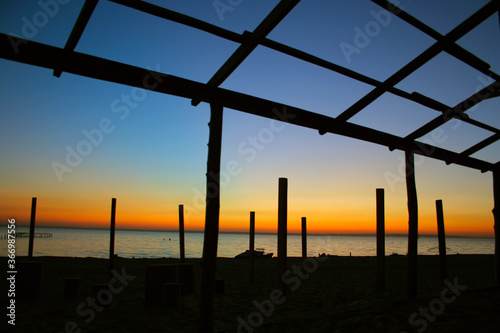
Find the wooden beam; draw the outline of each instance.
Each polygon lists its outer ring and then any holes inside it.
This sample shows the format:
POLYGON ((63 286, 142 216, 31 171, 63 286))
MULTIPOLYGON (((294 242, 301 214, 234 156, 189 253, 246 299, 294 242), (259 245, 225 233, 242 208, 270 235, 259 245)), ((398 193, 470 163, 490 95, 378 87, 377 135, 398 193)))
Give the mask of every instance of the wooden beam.
MULTIPOLYGON (((245 40, 227 60, 207 83, 209 86, 216 87, 223 83, 231 74, 250 54, 258 46, 260 41, 268 35, 301 0, 281 0, 276 6, 256 28, 252 33, 245 34, 245 40)), ((192 101, 192 105, 197 105, 201 100, 196 99, 192 101)))
POLYGON ((440 272, 441 282, 443 282, 447 279, 448 275, 447 271, 446 254, 446 246, 445 233, 444 220, 443 207, 442 200, 436 200, 437 227, 438 235, 439 254, 440 264, 440 272))
POLYGON ((379 187, 376 191, 376 232, 377 254, 377 290, 381 292, 385 291, 385 206, 384 189, 379 187))
POLYGON ((179 237, 180 255, 180 259, 181 263, 185 263, 185 243, 184 222, 184 207, 181 203, 178 208, 179 218, 179 237))
MULTIPOLYGON (((383 82, 387 86, 394 86, 400 82, 423 65, 436 56, 450 45, 458 40, 496 12, 496 5, 493 1, 487 4, 440 39, 398 71, 383 82)), ((344 121, 348 120, 385 93, 385 89, 377 87, 370 92, 338 116, 337 119, 344 121)))
POLYGON ((222 136, 223 114, 223 107, 215 104, 211 104, 211 116, 209 126, 210 130, 209 135, 206 182, 206 212, 203 251, 200 302, 200 311, 199 332, 214 332, 214 302, 216 265, 218 241, 220 205, 220 167, 222 136))
MULTIPOLYGON (((79 41, 98 2, 98 0, 86 0, 79 15, 70 35, 68 39, 64 49, 67 51, 73 51, 77 45, 78 41, 79 41)), ((61 70, 55 69, 53 75, 59 78, 62 73, 61 70)))
MULTIPOLYGON (((488 76, 494 77, 496 80, 500 79, 498 75, 489 70, 490 65, 455 43, 451 43, 445 47, 444 51, 479 71, 488 76)), ((371 1, 388 10, 393 14, 436 40, 441 40, 444 36, 430 27, 404 11, 400 8, 386 0, 373 0, 371 1)))
POLYGON ((28 257, 32 259, 33 255, 34 244, 35 228, 36 212, 37 198, 33 196, 32 201, 31 207, 30 226, 29 236, 28 257))
POLYGON ((251 211, 253 212, 250 212, 250 216, 249 245, 249 280, 252 284, 253 283, 254 275, 254 260, 255 238, 255 212, 251 211))
POLYGON ((407 291, 408 297, 412 299, 416 298, 417 292, 417 272, 418 274, 417 266, 418 244, 418 206, 415 175, 414 153, 410 151, 405 151, 406 171, 406 181, 407 189, 408 211, 409 218, 408 237, 408 293, 407 291))
POLYGON ((19 62, 47 68, 61 68, 64 72, 131 86, 190 99, 199 99, 205 102, 218 104, 228 108, 317 130, 321 133, 332 133, 382 145, 394 149, 404 150, 408 148, 412 150, 417 154, 484 171, 489 171, 493 169, 493 164, 446 150, 430 145, 410 140, 362 126, 347 122, 291 106, 236 92, 173 76, 84 54, 73 52, 66 54, 63 49, 22 39, 0 33, 0 57, 19 62))
POLYGON ((288 202, 287 198, 288 186, 288 182, 287 178, 279 178, 278 199, 278 237, 277 248, 278 252, 277 271, 278 288, 286 295, 286 285, 283 280, 283 277, 286 271, 287 267, 287 210, 288 202))
POLYGON ((301 220, 301 225, 302 243, 302 258, 305 259, 307 258, 307 222, 306 217, 302 217, 301 220))
POLYGON ((500 286, 500 169, 498 166, 493 173, 493 182, 494 204, 493 212, 494 220, 495 247, 495 266, 496 282, 497 286, 500 286))
POLYGON ((115 239, 115 228, 116 206, 116 198, 112 198, 111 210, 110 229, 110 237, 109 258, 109 268, 110 276, 113 274, 111 273, 114 268, 114 259, 115 255, 114 251, 115 239))

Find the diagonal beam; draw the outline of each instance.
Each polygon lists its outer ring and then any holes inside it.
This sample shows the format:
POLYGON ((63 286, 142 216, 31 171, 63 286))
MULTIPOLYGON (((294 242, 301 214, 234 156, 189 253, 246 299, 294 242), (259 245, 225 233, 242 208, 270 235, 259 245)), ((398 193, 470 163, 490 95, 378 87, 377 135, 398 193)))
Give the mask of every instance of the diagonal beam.
MULTIPOLYGON (((76 47, 82 35, 99 0, 86 0, 79 15, 70 35, 68 39, 64 49, 67 51, 73 51, 76 47)), ((62 71, 58 69, 55 69, 53 75, 57 77, 61 77, 62 71)))
POLYGON ((488 146, 493 143, 499 140, 500 138, 500 133, 496 133, 473 146, 462 152, 461 155, 468 156, 469 156, 488 146))
MULTIPOLYGON (((213 86, 218 86, 224 82, 231 74, 250 54, 259 44, 259 42, 269 34, 301 0, 281 0, 278 4, 257 27, 254 32, 245 34, 246 39, 221 67, 219 69, 212 78, 208 81, 208 85, 213 86)), ((191 105, 196 105, 200 102, 197 100, 193 100, 191 105)))
MULTIPOLYGON (((258 44, 295 58, 315 65, 338 73, 366 84, 381 88, 395 95, 412 101, 434 110, 442 112, 450 108, 439 106, 437 102, 427 97, 417 93, 409 93, 393 86, 387 86, 382 82, 339 65, 330 62, 305 52, 266 38, 263 38, 258 44)), ((234 32, 168 9, 138 0, 108 0, 118 4, 158 17, 189 26, 214 35, 241 44, 249 37, 250 33, 239 34, 234 32)))
MULTIPOLYGON (((451 43, 453 43, 470 31, 494 13, 497 11, 496 3, 490 2, 460 24, 449 33, 427 49, 390 77, 384 82, 386 86, 394 86, 437 55, 451 43)), ((385 93, 387 89, 379 88, 377 87, 366 95, 336 118, 345 122, 385 93)))
POLYGON ((195 18, 143 1, 137 0, 108 0, 110 1, 148 14, 198 29, 222 38, 239 43, 243 43, 244 39, 242 35, 195 18))
MULTIPOLYGON (((451 43, 443 50, 446 52, 465 63, 486 75, 491 77, 496 80, 500 80, 500 76, 490 70, 490 65, 470 52, 455 43, 451 43)), ((391 13, 428 35, 436 40, 441 40, 444 36, 438 32, 395 5, 386 0, 370 0, 373 2, 383 8, 391 8, 391 13)))
POLYGON ((405 139, 397 136, 354 124, 291 106, 252 96, 165 74, 77 52, 66 53, 63 49, 18 38, 0 33, 0 58, 6 59, 50 69, 60 68, 65 72, 111 82, 123 84, 190 99, 198 99, 208 103, 225 107, 255 115, 317 130, 321 133, 332 133, 381 145, 391 148, 405 151, 410 150, 416 154, 484 171, 489 171, 493 169, 493 164, 433 146, 415 141, 405 139), (21 50, 14 49, 15 43, 26 43, 21 50))
MULTIPOLYGON (((486 99, 491 98, 499 88, 500 82, 497 81, 484 88, 452 108, 448 108, 443 112, 442 116, 439 116, 424 125, 407 136, 406 139, 410 140, 414 140, 423 136, 429 133, 453 118, 461 119, 466 122, 486 130, 492 131, 494 133, 499 133, 499 130, 491 126, 469 118, 464 112, 486 99)), ((447 107, 443 103, 441 107, 447 107)))

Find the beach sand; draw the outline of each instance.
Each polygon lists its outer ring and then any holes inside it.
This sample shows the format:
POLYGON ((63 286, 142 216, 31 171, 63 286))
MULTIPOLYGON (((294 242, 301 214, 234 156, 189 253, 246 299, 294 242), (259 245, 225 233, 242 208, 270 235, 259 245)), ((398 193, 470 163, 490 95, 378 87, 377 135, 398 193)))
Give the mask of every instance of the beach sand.
MULTIPOLYGON (((406 299, 406 276, 407 258, 403 256, 386 256, 386 290, 382 295, 375 290, 375 257, 329 257, 322 261, 312 257, 305 262, 300 258, 288 258, 287 291, 286 297, 277 291, 276 258, 263 258, 255 260, 254 283, 249 283, 248 261, 244 259, 218 258, 217 277, 225 281, 225 292, 215 296, 215 332, 449 332, 498 332, 500 327, 500 291, 494 287, 494 257, 490 255, 448 255, 449 282, 459 286, 454 292, 439 282, 439 256, 419 256, 419 294, 416 300, 406 299), (421 312, 430 307, 427 315, 421 312)), ((178 259, 115 259, 115 269, 120 273, 124 272, 131 278, 125 282, 126 286, 115 281, 116 290, 109 305, 91 317, 86 301, 94 284, 107 284, 110 280, 107 260, 92 258, 38 257, 33 259, 43 263, 43 277, 39 299, 17 303, 15 331, 3 318, 2 327, 14 332, 81 332, 161 332, 197 332, 199 287, 201 272, 201 259, 187 259, 188 263, 194 264, 197 282, 195 293, 183 297, 181 307, 173 308, 144 306, 145 274, 147 265, 180 263, 178 259), (81 279, 79 296, 71 299, 63 298, 64 279, 73 277, 81 279)), ((27 258, 17 258, 19 263, 27 258)))

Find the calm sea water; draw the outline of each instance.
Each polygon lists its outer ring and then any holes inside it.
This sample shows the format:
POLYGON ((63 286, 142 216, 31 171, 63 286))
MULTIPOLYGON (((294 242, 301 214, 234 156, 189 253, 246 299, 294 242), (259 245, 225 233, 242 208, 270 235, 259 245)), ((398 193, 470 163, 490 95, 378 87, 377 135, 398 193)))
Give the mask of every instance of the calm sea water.
MULTIPOLYGON (((109 230, 58 228, 40 228, 35 232, 48 232, 53 234, 53 238, 34 238, 34 256, 58 256, 107 258, 109 254, 109 230)), ((122 257, 151 258, 159 258, 164 257, 179 258, 179 238, 177 232, 141 231, 117 230, 115 236, 115 253, 122 257)), ((376 241, 375 236, 308 235, 308 255, 316 256, 320 253, 326 253, 334 255, 348 256, 351 252, 352 256, 376 256, 376 241)), ((485 238, 448 237, 446 241, 449 254, 494 254, 494 238, 485 238)), ((219 237, 218 257, 232 257, 248 249, 249 236, 245 234, 221 233, 219 237)), ((186 258, 198 258, 202 257, 203 239, 203 233, 195 232, 185 233, 186 258)), ((387 236, 386 241, 386 254, 396 253, 403 254, 407 253, 407 238, 402 236, 387 236)), ((256 234, 255 248, 263 248, 268 252, 277 253, 277 240, 276 235, 266 234, 256 234)), ((437 254, 438 241, 436 237, 423 236, 419 238, 419 254, 426 255, 437 254)), ((301 256, 301 235, 288 235, 288 256, 301 256)), ((28 238, 18 238, 16 242, 16 254, 22 256, 28 254, 28 238)), ((0 240, 0 255, 5 256, 7 252, 7 240, 0 240)), ((16 232, 29 232, 28 228, 18 227, 16 232)))

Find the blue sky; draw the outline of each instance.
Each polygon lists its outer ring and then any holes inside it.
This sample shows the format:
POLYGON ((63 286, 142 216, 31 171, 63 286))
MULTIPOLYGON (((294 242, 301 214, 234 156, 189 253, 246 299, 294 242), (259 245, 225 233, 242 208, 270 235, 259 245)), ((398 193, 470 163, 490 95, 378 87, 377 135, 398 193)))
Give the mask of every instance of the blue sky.
MULTIPOLYGON (((110 197, 118 197, 123 219, 143 217, 145 227, 162 222, 168 227, 173 226, 177 204, 183 203, 191 209, 191 228, 203 226, 203 209, 198 196, 204 189, 208 134, 209 107, 204 102, 194 108, 188 100, 64 73, 57 79, 51 71, 0 59, 0 102, 1 206, 2 218, 16 215, 21 222, 28 219, 30 197, 39 196, 40 221, 49 224, 52 218, 71 226, 90 218, 107 222, 110 197), (54 162, 65 163, 69 150, 76 150, 103 121, 108 130, 72 170, 59 175, 54 170, 54 162)), ((318 230, 330 222, 332 230, 342 230, 372 218, 376 187, 387 188, 388 224, 395 230, 406 230, 406 203, 404 182, 391 181, 389 175, 400 175, 401 153, 367 143, 332 135, 319 136, 317 132, 226 110, 224 120, 222 170, 235 161, 238 167, 222 190, 221 227, 246 229, 248 210, 257 210, 272 229, 276 203, 277 177, 289 177, 292 220, 307 215, 318 230), (257 148, 251 145, 251 137, 260 140, 257 148)), ((310 1, 304 0, 270 33, 269 38, 382 81, 389 77, 432 44, 434 40, 369 1, 310 1), (347 56, 340 45, 355 45, 362 40, 357 52, 347 56), (366 37, 356 37, 360 30, 366 37)), ((205 83, 238 47, 236 43, 106 1, 100 1, 77 47, 77 51, 205 83)), ((371 86, 259 46, 220 87, 253 95, 335 117, 371 90, 371 86)), ((434 199, 440 199, 461 211, 455 213, 457 230, 467 214, 481 221, 481 231, 492 227, 492 203, 491 174, 421 158, 417 171, 422 219, 431 231, 434 199)), ((43 8, 36 1, 9 1, 0 4, 0 32, 19 35, 38 42, 63 47, 83 4, 81 0, 61 1, 55 14, 42 16, 43 8)), ((416 91, 452 106, 471 95, 490 81, 487 77, 444 52, 396 86, 410 93, 416 91)), ((404 137, 437 116, 437 112, 387 93, 348 121, 404 137)), ((150 1, 238 33, 253 30, 279 1, 233 1, 232 9, 219 14, 212 1, 150 1)), ((488 1, 399 1, 404 9, 444 35, 488 1)), ((490 64, 493 71, 500 72, 500 38, 498 16, 494 15, 457 42, 490 64)), ((459 153, 491 134, 464 123, 450 122, 421 140, 459 153)), ((500 127, 499 98, 484 102, 469 112, 472 118, 500 127)), ((496 143, 473 156, 492 162, 499 161, 500 144, 496 143)))

